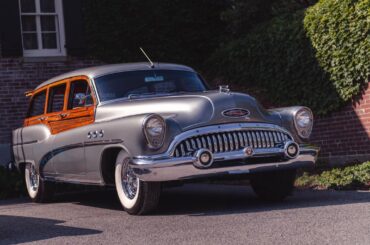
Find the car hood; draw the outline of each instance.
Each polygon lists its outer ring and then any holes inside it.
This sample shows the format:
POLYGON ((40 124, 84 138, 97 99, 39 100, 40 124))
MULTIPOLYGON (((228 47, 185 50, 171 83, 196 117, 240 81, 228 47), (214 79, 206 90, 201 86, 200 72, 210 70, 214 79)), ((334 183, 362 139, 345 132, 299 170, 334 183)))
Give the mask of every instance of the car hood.
POLYGON ((97 107, 96 116, 96 122, 113 120, 133 116, 154 113, 158 114, 166 119, 175 121, 180 127, 183 130, 209 125, 238 122, 258 122, 271 123, 281 125, 280 117, 276 113, 267 111, 261 107, 257 101, 252 97, 246 94, 238 93, 223 93, 216 91, 207 91, 207 92, 188 94, 174 95, 162 97, 156 97, 114 101, 106 103, 97 107), (250 113, 248 117, 233 118, 223 116, 222 112, 234 108, 240 108, 248 110, 250 113))

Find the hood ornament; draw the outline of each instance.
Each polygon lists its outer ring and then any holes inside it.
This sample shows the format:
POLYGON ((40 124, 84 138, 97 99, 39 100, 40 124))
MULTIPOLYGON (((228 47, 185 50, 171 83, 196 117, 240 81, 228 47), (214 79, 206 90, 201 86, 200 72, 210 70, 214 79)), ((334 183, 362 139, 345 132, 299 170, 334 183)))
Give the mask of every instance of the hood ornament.
POLYGON ((221 93, 225 93, 229 94, 230 92, 230 90, 229 85, 219 85, 219 92, 221 93))
POLYGON ((226 117, 235 118, 246 117, 246 118, 250 115, 250 111, 245 109, 239 108, 231 108, 233 109, 224 110, 222 113, 222 115, 226 117))

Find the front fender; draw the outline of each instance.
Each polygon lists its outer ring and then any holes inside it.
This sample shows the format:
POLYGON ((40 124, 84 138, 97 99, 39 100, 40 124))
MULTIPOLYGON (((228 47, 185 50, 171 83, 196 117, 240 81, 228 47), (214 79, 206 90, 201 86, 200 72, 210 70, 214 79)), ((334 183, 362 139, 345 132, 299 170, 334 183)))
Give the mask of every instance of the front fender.
POLYGON ((143 131, 143 120, 150 114, 140 114, 142 115, 137 115, 120 118, 108 121, 99 122, 94 124, 92 130, 104 130, 104 139, 108 139, 113 140, 117 139, 122 140, 121 145, 132 155, 150 155, 162 153, 166 151, 169 145, 173 139, 173 137, 181 133, 181 129, 177 123, 172 119, 171 115, 161 115, 164 119, 166 123, 166 133, 163 146, 157 150, 153 150, 149 148, 143 131))
POLYGON ((297 143, 307 143, 309 139, 304 139, 298 136, 298 134, 295 126, 294 119, 296 114, 300 109, 305 108, 309 109, 309 108, 302 106, 295 106, 291 107, 288 107, 271 109, 270 111, 277 113, 280 115, 282 124, 281 126, 288 130, 292 135, 297 143))

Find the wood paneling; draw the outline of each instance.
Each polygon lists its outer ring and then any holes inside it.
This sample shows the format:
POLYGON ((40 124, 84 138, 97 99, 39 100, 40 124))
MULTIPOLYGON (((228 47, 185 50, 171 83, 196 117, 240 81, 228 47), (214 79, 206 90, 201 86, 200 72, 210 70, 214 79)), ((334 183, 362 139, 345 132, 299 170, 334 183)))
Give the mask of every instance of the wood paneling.
POLYGON ((41 88, 32 93, 35 94, 42 90, 47 89, 47 97, 46 104, 44 109, 44 113, 45 114, 25 119, 24 126, 29 126, 39 124, 43 124, 47 125, 50 129, 52 134, 57 134, 64 131, 94 123, 95 117, 95 113, 96 101, 89 78, 85 76, 78 76, 71 78, 67 79, 56 82, 41 88), (85 107, 81 107, 69 110, 67 109, 68 97, 70 94, 71 83, 78 80, 85 80, 88 84, 90 88, 91 94, 93 101, 93 105, 85 107), (49 92, 52 87, 62 84, 62 83, 66 83, 66 90, 65 94, 63 111, 58 112, 46 113, 47 109, 47 105, 49 101, 49 92))

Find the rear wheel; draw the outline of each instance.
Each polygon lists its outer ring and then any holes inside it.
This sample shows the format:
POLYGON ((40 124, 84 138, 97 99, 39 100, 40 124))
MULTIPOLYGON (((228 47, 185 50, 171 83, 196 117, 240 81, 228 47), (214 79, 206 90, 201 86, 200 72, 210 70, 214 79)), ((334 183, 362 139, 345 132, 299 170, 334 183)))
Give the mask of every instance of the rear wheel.
POLYGON ((120 201, 124 209, 130 214, 139 215, 146 214, 154 210, 158 206, 160 194, 161 190, 160 183, 156 182, 144 182, 140 180, 137 177, 129 166, 130 158, 126 152, 123 151, 119 153, 117 158, 115 170, 115 178, 116 190, 120 201))
POLYGON ((32 164, 26 164, 25 169, 25 180, 27 191, 29 195, 29 196, 33 202, 41 203, 51 201, 54 193, 54 183, 48 182, 45 181, 41 179, 39 174, 36 170, 34 165, 32 164))
POLYGON ((256 173, 252 175, 250 179, 251 185, 254 191, 260 199, 267 201, 280 201, 284 199, 291 194, 294 188, 294 183, 296 175, 296 170, 284 170, 280 171, 276 171, 256 173))

